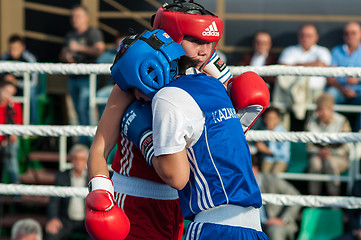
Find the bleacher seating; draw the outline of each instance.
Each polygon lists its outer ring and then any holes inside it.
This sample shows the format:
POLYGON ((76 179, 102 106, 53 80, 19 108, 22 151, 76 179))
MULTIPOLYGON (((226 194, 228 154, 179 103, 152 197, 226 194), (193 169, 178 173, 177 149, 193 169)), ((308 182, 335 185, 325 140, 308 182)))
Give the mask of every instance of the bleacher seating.
POLYGON ((343 211, 340 209, 316 208, 305 208, 302 213, 302 216, 300 232, 298 236, 297 240, 331 240, 339 236, 343 233, 343 211))

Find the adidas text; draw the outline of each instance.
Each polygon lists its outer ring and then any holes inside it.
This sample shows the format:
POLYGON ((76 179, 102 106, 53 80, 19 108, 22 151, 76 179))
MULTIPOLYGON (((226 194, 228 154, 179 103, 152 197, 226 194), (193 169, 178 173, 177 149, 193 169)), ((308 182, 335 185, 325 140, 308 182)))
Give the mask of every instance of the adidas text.
POLYGON ((219 36, 219 32, 209 32, 211 31, 207 32, 204 32, 206 31, 202 32, 202 35, 205 36, 219 36))

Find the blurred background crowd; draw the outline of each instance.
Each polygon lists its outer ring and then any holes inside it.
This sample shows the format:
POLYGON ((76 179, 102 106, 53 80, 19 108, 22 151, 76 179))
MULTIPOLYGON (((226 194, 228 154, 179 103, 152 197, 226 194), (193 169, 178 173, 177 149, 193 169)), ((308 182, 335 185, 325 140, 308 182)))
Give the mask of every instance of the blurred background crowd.
MULTIPOLYGON (((299 1, 292 4, 285 0, 270 1, 205 0, 197 1, 224 19, 224 35, 218 46, 217 52, 229 66, 255 66, 276 65, 326 67, 336 66, 349 67, 361 67, 361 31, 358 0, 333 1, 299 1)), ((73 1, 16 0, 0 2, 0 48, 2 61, 82 63, 112 63, 119 43, 124 37, 150 28, 150 16, 165 2, 157 0, 118 1, 113 0, 73 1)), ((271 95, 271 105, 254 125, 253 130, 287 131, 332 132, 361 132, 361 82, 357 77, 337 78, 298 76, 265 76, 271 95), (360 107, 353 111, 342 111, 349 105, 360 107)), ((350 156, 354 146, 349 144, 312 144, 313 143, 268 142, 249 142, 255 174, 262 193, 301 194, 336 196, 360 196, 361 183, 336 180, 320 181, 311 178, 298 181, 283 179, 281 173, 302 173, 347 176, 350 172, 350 156)), ((48 137, 22 137, 8 135, 0 137, 0 178, 3 183, 45 184, 67 186, 87 186, 86 161, 91 141, 89 137, 67 138, 69 170, 59 171, 59 139, 48 137)), ((20 236, 34 235, 39 239, 88 239, 84 227, 84 199, 70 198, 11 196, 0 196, 0 239, 26 239, 20 236)), ((53 75, 32 73, 31 77, 30 96, 30 125, 96 125, 104 108, 104 104, 99 104, 95 111, 89 107, 89 75, 53 75)), ((304 221, 312 213, 298 207, 265 205, 261 215, 263 227, 271 239, 301 239, 305 225, 304 221)), ((2 72, 0 76, 0 124, 23 124, 23 103, 17 100, 24 94, 24 75, 11 72, 2 72)), ((340 221, 341 228, 337 231, 330 225, 328 232, 336 231, 332 238, 361 240, 361 225, 360 210, 327 209, 340 221)), ((114 84, 110 76, 97 76, 97 97, 107 98, 114 84)))

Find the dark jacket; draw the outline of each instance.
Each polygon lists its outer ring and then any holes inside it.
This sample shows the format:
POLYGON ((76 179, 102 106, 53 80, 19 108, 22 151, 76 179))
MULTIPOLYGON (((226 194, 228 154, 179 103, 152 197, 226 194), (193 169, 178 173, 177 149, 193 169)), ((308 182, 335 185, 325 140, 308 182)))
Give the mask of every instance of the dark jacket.
MULTIPOLYGON (((48 205, 47 212, 48 219, 57 218, 62 219, 60 218, 64 218, 68 219, 68 210, 70 199, 70 197, 65 198, 57 197, 51 197, 50 201, 48 205)), ((63 172, 58 172, 57 177, 56 175, 55 185, 58 186, 71 186, 71 170, 67 170, 63 172)))

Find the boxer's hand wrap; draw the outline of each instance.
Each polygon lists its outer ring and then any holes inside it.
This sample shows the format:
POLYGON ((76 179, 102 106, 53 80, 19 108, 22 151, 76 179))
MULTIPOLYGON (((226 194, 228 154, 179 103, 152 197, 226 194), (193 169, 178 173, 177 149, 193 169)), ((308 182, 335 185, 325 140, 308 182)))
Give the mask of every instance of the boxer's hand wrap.
POLYGON ((88 184, 88 188, 89 192, 90 192, 101 189, 102 190, 108 191, 114 199, 114 186, 112 181, 108 176, 102 175, 97 175, 90 179, 90 180, 88 184))
POLYGON ((150 102, 143 102, 136 100, 128 107, 124 113, 121 125, 121 130, 124 135, 139 149, 140 149, 145 159, 150 166, 152 166, 152 161, 154 154, 153 140, 152 131, 152 113, 151 106, 150 102))
POLYGON ((257 74, 253 72, 249 71, 231 79, 228 84, 228 92, 239 117, 245 134, 254 123, 257 119, 265 110, 268 107, 270 99, 270 94, 267 86, 263 79, 257 74))
POLYGON ((210 59, 207 63, 203 70, 209 75, 210 75, 218 79, 224 84, 225 82, 231 78, 232 78, 232 74, 231 74, 230 70, 220 57, 218 55, 215 50, 214 50, 210 59))

